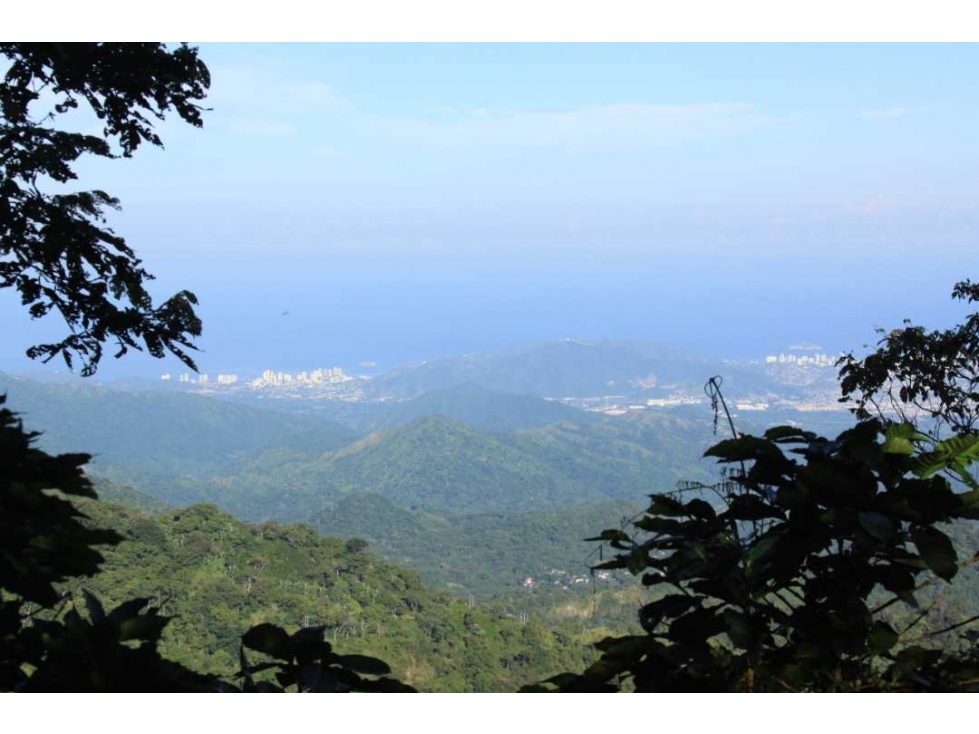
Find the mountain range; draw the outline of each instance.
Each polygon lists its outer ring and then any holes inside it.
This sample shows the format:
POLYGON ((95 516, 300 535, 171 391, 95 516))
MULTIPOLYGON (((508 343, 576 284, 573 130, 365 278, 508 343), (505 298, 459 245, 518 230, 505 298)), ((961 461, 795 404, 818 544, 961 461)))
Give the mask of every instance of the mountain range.
POLYGON ((553 563, 569 572, 588 573, 582 558, 592 549, 581 541, 642 507, 648 493, 671 490, 679 478, 710 478, 710 469, 697 460, 711 438, 710 422, 657 413, 609 418, 531 396, 500 394, 468 383, 405 402, 385 418, 383 427, 360 436, 347 427, 306 415, 282 413, 189 394, 114 391, 98 385, 44 384, 18 378, 4 380, 11 407, 22 414, 27 428, 44 431, 39 443, 49 451, 93 453, 92 473, 120 487, 133 487, 157 501, 176 507, 210 501, 246 520, 304 521, 332 534, 367 536, 381 552, 422 571, 427 577, 460 590, 496 595, 553 563), (560 538, 548 513, 560 509, 576 520, 560 538), (526 528, 552 527, 538 535, 526 528))

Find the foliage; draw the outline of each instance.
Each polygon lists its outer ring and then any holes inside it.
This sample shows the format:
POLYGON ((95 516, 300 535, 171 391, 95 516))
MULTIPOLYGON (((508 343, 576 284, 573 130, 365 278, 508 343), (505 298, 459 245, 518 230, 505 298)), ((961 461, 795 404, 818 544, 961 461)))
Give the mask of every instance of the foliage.
POLYGON ((102 386, 50 384, 12 377, 5 379, 11 402, 24 413, 29 427, 45 428, 42 444, 49 451, 85 450, 95 456, 93 470, 169 503, 215 502, 242 518, 254 520, 307 521, 350 493, 377 493, 403 508, 422 507, 440 514, 524 511, 617 499, 633 502, 651 483, 672 483, 688 471, 710 439, 709 422, 679 420, 665 415, 644 417, 644 421, 603 419, 561 423, 505 435, 495 434, 434 415, 360 439, 335 423, 311 417, 243 406, 203 396, 149 391, 127 392, 102 386))
POLYGON ((388 665, 378 659, 362 655, 338 655, 324 639, 324 626, 302 628, 291 635, 275 625, 261 624, 250 629, 243 637, 243 647, 240 653, 241 673, 245 692, 281 692, 291 687, 300 692, 382 692, 393 693, 414 692, 411 687, 389 678, 364 678, 363 674, 374 676, 384 676, 390 672, 388 665), (271 662, 252 664, 248 662, 244 648, 255 650, 272 659, 271 662), (255 679, 255 674, 275 670, 275 682, 255 679))
MULTIPOLYGON (((170 619, 146 596, 129 598, 107 613, 98 597, 86 589, 64 594, 66 584, 97 573, 112 547, 123 539, 121 533, 91 527, 101 510, 90 482, 81 471, 87 455, 50 455, 32 446, 37 434, 25 433, 14 413, 0 407, 0 634, 0 690, 37 691, 171 691, 232 690, 234 684, 197 672, 162 656, 157 646, 170 619), (74 598, 83 597, 87 618, 75 607, 74 598), (77 509, 79 501, 95 512, 91 516, 77 509)), ((283 676, 295 672, 289 665, 302 665, 299 688, 313 690, 378 690, 407 689, 391 680, 362 678, 359 673, 378 673, 383 664, 356 656, 337 656, 308 633, 296 638, 291 658, 281 661, 283 676), (324 669, 312 684, 306 667, 315 663, 324 669)), ((263 632, 243 630, 243 643, 252 647, 263 632)), ((244 690, 252 690, 249 677, 253 671, 242 656, 244 690)), ((144 524, 138 531, 155 538, 152 527, 144 524)))
MULTIPOLYGON (((566 422, 507 435, 495 435, 436 416, 359 441, 326 420, 251 408, 202 396, 159 392, 127 392, 98 385, 51 384, 10 377, 6 387, 30 426, 46 427, 40 444, 52 452, 85 448, 97 456, 89 468, 97 479, 111 479, 100 490, 101 497, 150 510, 152 499, 122 491, 126 485, 172 506, 212 501, 243 519, 308 522, 326 535, 365 538, 377 552, 394 562, 420 571, 425 581, 458 594, 500 599, 515 613, 547 614, 549 604, 572 604, 559 579, 543 580, 553 568, 575 576, 588 576, 586 555, 593 550, 579 539, 642 509, 636 498, 651 484, 670 484, 684 475, 710 441, 710 421, 656 414, 566 422), (529 576, 554 586, 552 594, 526 594, 519 584, 529 576), (531 495, 541 499, 536 507, 529 504, 531 495)), ((590 583, 572 586, 577 595, 592 593, 590 583)), ((695 467, 693 477, 708 480, 710 472, 695 467)))
POLYGON ((0 584, 0 690, 130 690, 134 685, 170 691, 200 684, 203 679, 159 657, 154 644, 166 620, 153 614, 139 615, 147 600, 136 599, 106 614, 94 596, 85 595, 92 619, 88 623, 72 608, 62 617, 43 613, 65 603, 58 588, 70 578, 94 574, 104 559, 97 546, 111 546, 122 539, 115 531, 93 529, 86 524, 87 516, 78 510, 74 498, 95 498, 95 493, 81 469, 88 456, 79 454, 52 456, 32 446, 38 434, 25 432, 14 414, 0 407, 0 584))
MULTIPOLYGON (((896 603, 917 610, 919 590, 940 580, 948 582, 975 559, 961 559, 939 523, 979 517, 979 489, 958 493, 936 470, 972 462, 979 437, 963 437, 936 445, 909 424, 884 425, 868 419, 830 441, 798 428, 775 427, 760 437, 745 435, 717 443, 706 454, 733 468, 713 489, 718 501, 713 505, 700 498, 685 500, 682 493, 655 495, 645 515, 635 522, 638 538, 614 529, 600 536, 622 551, 606 568, 627 568, 650 587, 666 589, 667 594, 641 608, 639 618, 646 634, 602 640, 602 658, 580 675, 560 675, 537 689, 613 690, 626 680, 639 691, 957 690, 976 681, 979 667, 975 653, 949 657, 905 640, 924 613, 899 630, 881 616, 896 603), (889 598, 875 603, 871 595, 883 589, 889 598)), ((952 626, 962 628, 975 617, 952 626)))
POLYGON ((165 512, 171 508, 168 504, 143 493, 133 487, 115 484, 101 477, 96 476, 91 478, 92 483, 100 501, 123 505, 139 510, 149 515, 165 512))
MULTIPOLYGON (((48 182, 60 187, 77 178, 72 165, 85 154, 106 158, 132 155, 142 142, 163 147, 149 117, 162 121, 171 109, 187 123, 201 126, 200 105, 211 79, 196 50, 183 45, 171 51, 159 43, 104 44, 2 43, 0 51, 9 62, 0 91, 0 287, 15 287, 33 319, 58 311, 72 332, 62 342, 32 346, 27 355, 48 361, 59 354, 70 368, 80 358, 84 377, 95 373, 106 341, 116 341, 118 358, 130 349, 146 349, 156 358, 171 353, 196 370, 188 351, 202 327, 193 309, 197 297, 184 290, 156 308, 144 284, 152 278, 124 240, 105 225, 107 209, 118 209, 118 201, 102 191, 45 194, 38 186, 48 182), (102 137, 56 129, 60 116, 78 108, 82 99, 103 125, 102 137), (36 116, 42 97, 53 105, 47 115, 36 116)), ((74 605, 75 594, 61 595, 57 588, 73 577, 92 576, 104 560, 98 548, 121 541, 116 532, 92 529, 74 503, 97 497, 81 468, 89 457, 84 454, 50 455, 32 445, 39 433, 26 433, 13 412, 0 408, 0 691, 156 691, 235 690, 233 684, 193 671, 160 655, 158 644, 169 619, 145 597, 130 598, 107 613, 98 597, 82 589, 87 618, 74 605)), ((383 663, 362 656, 336 656, 320 636, 304 631, 286 639, 292 643, 287 656, 278 655, 282 689, 291 681, 301 690, 411 690, 397 683, 360 676, 387 672, 383 663)), ((270 632, 286 635, 281 629, 258 626, 244 633, 242 644, 261 650, 270 632)), ((240 655, 245 691, 257 689, 242 646, 240 655)))
MULTIPOLYGON (((973 434, 979 431, 979 312, 970 315, 963 324, 950 329, 929 331, 906 320, 903 328, 886 333, 879 329, 882 336, 876 350, 860 360, 850 353, 840 360, 840 375, 844 401, 854 401, 857 417, 868 418, 872 414, 882 418, 895 414, 900 421, 913 422, 920 416, 934 419, 937 431, 946 426, 955 434, 973 434)), ((966 280, 959 283, 953 289, 952 298, 972 304, 979 301, 979 285, 966 280)))
MULTIPOLYGON (((595 529, 634 515, 639 508, 631 503, 609 502, 527 511, 504 511, 458 514, 406 508, 376 494, 356 493, 342 499, 329 509, 313 517, 311 524, 325 534, 343 537, 359 536, 369 540, 374 550, 396 563, 418 570, 427 583, 450 589, 457 594, 474 594, 481 599, 496 598, 518 613, 528 611, 528 594, 520 585, 528 577, 534 578, 537 585, 553 586, 555 591, 574 585, 572 577, 586 578, 590 583, 588 554, 594 552, 594 547, 583 544, 580 539, 595 529)), ((591 592, 592 584, 588 583, 576 590, 591 592)))
POLYGON ((334 651, 381 658, 392 668, 395 677, 425 691, 507 691, 571 666, 585 664, 593 655, 584 643, 557 629, 549 630, 532 617, 524 623, 493 604, 475 606, 427 588, 416 573, 399 568, 341 540, 321 536, 305 525, 247 525, 207 504, 151 515, 101 502, 84 501, 84 508, 99 525, 115 529, 126 540, 106 552, 106 563, 95 578, 66 585, 74 594, 86 587, 111 604, 133 597, 152 599, 154 606, 173 618, 161 638, 161 654, 197 672, 229 680, 238 672, 241 635, 255 625, 273 625, 289 631, 321 626, 334 651))
POLYGON ((37 614, 16 636, 16 644, 20 651, 27 653, 20 662, 20 680, 9 688, 26 692, 201 692, 217 690, 219 686, 215 679, 195 673, 162 657, 156 646, 163 629, 169 620, 148 606, 149 599, 131 599, 107 613, 98 598, 87 592, 82 592, 89 616, 85 619, 74 607, 51 620, 37 614), (24 662, 34 669, 28 676, 23 669, 24 662))
POLYGON ((25 432, 16 416, 3 406, 7 397, 0 395, 0 536, 0 579, 5 590, 29 602, 51 606, 60 599, 55 585, 73 577, 94 574, 103 558, 94 546, 116 543, 120 538, 115 532, 90 529, 81 522, 85 517, 70 500, 71 497, 95 497, 92 486, 81 470, 88 457, 83 454, 48 455, 32 445, 39 434, 25 432), (57 487, 60 493, 45 491, 57 487))
MULTIPOLYGON (((135 449, 131 457, 121 456, 110 449, 101 455, 112 459, 113 479, 172 503, 215 502, 243 518, 253 520, 269 517, 282 521, 309 521, 350 494, 374 494, 406 509, 417 508, 443 516, 533 510, 614 500, 635 500, 650 483, 674 483, 698 454, 699 441, 710 434, 705 421, 695 430, 671 432, 671 422, 645 430, 599 422, 586 426, 563 424, 506 435, 494 435, 435 415, 389 431, 381 431, 338 448, 286 444, 218 465, 219 455, 198 459, 199 448, 173 460, 181 474, 164 473, 163 454, 134 437, 121 437, 135 449), (159 467, 154 477, 130 468, 151 468, 154 458, 159 467), (692 444, 682 445, 685 436, 693 436, 692 444)), ((217 444, 232 446, 233 428, 221 441, 217 444)), ((181 442, 179 436, 163 437, 164 445, 181 442)), ((694 476, 708 476, 695 466, 694 476)))
POLYGON ((201 101, 210 83, 209 72, 193 48, 183 45, 171 50, 157 43, 1 43, 0 52, 9 62, 0 90, 0 288, 15 287, 33 319, 58 311, 72 332, 62 341, 30 347, 28 356, 48 361, 59 354, 70 368, 79 359, 84 376, 95 372, 106 341, 115 341, 119 357, 130 349, 145 349, 156 358, 172 353, 193 369, 194 363, 188 353, 202 326, 192 307, 198 302, 193 293, 182 291, 155 307, 145 284, 152 279, 126 241, 106 225, 106 211, 120 208, 118 200, 101 190, 65 191, 64 186, 77 178, 73 165, 84 155, 110 158, 131 156, 143 142, 162 147, 151 118, 162 120, 170 110, 187 123, 201 127, 201 101), (101 136, 58 129, 56 123, 83 103, 103 126, 101 136), (53 182, 56 193, 44 193, 40 187, 53 182), (37 108, 50 102, 48 111, 37 108))

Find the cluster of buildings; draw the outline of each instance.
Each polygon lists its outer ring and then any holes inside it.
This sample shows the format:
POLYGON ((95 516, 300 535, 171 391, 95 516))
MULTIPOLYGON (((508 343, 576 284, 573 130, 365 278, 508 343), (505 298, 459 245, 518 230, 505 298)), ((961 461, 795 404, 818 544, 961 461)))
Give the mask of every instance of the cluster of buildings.
POLYGON ((251 386, 258 387, 292 385, 312 385, 333 384, 346 382, 354 378, 342 372, 344 371, 339 367, 317 369, 310 372, 302 371, 295 375, 288 373, 278 372, 268 369, 262 372, 262 376, 251 382, 251 386))
MULTIPOLYGON (((203 386, 211 383, 208 374, 201 374, 194 378, 190 374, 185 372, 177 376, 177 383, 196 384, 203 386)), ((238 376, 234 374, 219 374, 216 378, 216 384, 223 385, 235 385, 238 381, 238 376)), ((161 381, 172 381, 172 375, 168 373, 161 375, 161 381)))
POLYGON ((792 354, 787 354, 782 353, 776 356, 772 355, 766 356, 765 361, 768 364, 787 364, 803 366, 831 367, 836 364, 836 358, 827 355, 822 353, 811 355, 803 355, 799 356, 792 354))
MULTIPOLYGON (((340 367, 317 369, 309 372, 303 371, 297 374, 278 372, 268 369, 264 371, 260 377, 247 383, 247 386, 257 388, 275 386, 322 386, 335 385, 355 379, 344 373, 340 367)), ((239 378, 237 374, 218 374, 213 382, 208 374, 200 374, 196 377, 186 372, 178 375, 167 373, 161 375, 161 380, 165 382, 175 381, 184 384, 195 384, 201 386, 215 385, 232 386, 239 383, 239 378)))
POLYGON ((611 572, 607 570, 596 571, 589 576, 574 574, 558 569, 552 569, 541 578, 528 577, 522 580, 520 586, 526 589, 532 589, 542 585, 547 586, 555 586, 566 589, 591 583, 593 579, 597 581, 608 582, 612 576, 611 572))
MULTIPOLYGON (((216 384, 223 385, 235 385, 238 381, 238 376, 234 374, 219 374, 216 378, 216 384)), ((203 374, 198 379, 198 384, 205 385, 209 383, 209 378, 207 374, 203 374)))

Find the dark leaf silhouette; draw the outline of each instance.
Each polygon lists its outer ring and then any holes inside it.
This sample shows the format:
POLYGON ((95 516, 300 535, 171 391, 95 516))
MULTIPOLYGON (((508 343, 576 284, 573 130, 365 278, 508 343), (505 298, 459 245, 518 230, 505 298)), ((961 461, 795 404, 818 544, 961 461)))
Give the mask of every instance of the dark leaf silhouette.
POLYGON ((0 88, 0 288, 15 287, 33 319, 57 312, 72 332, 62 341, 32 346, 27 355, 47 361, 59 355, 70 369, 78 363, 84 375, 95 373, 106 343, 113 343, 117 358, 131 349, 144 350, 157 358, 172 353, 193 369, 193 338, 201 335, 201 323, 195 313, 196 295, 183 290, 156 306, 146 287, 152 278, 127 242, 106 225, 106 213, 120 208, 119 201, 100 190, 44 193, 45 181, 67 184, 76 179, 75 166, 84 155, 105 158, 130 157, 142 143, 163 147, 152 120, 162 121, 171 112, 192 126, 202 126, 201 105, 211 79, 196 50, 183 44, 171 50, 158 43, 1 43, 0 52, 9 64, 0 88), (102 136, 57 130, 56 125, 61 114, 86 105, 100 120, 102 136), (42 91, 53 98, 46 109, 42 91))

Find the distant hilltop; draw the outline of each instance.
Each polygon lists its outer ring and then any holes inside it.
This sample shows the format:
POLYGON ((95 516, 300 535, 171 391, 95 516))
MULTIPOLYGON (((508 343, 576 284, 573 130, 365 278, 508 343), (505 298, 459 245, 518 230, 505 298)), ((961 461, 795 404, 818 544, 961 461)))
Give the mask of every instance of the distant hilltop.
POLYGON ((792 345, 789 348, 790 351, 817 351, 815 352, 823 351, 823 347, 814 344, 809 342, 804 341, 798 344, 792 345))

